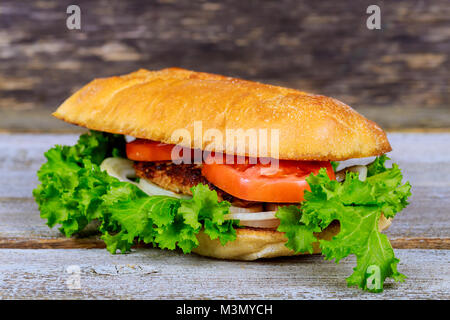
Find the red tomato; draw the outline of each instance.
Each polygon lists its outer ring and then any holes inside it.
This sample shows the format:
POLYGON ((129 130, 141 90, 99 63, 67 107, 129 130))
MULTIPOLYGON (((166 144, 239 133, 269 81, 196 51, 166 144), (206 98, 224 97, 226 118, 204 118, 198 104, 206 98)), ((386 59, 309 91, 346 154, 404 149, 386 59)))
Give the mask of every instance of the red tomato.
POLYGON ((141 161, 166 161, 171 160, 171 153, 174 145, 169 144, 165 144, 158 142, 149 140, 141 139, 138 139, 126 144, 126 150, 127 156, 130 160, 141 161))
POLYGON ((250 201, 271 202, 297 203, 304 200, 304 191, 310 189, 308 184, 305 179, 312 173, 317 174, 321 168, 326 168, 328 175, 331 179, 335 179, 334 171, 329 161, 302 161, 280 160, 278 167, 271 167, 270 164, 263 164, 259 163, 255 164, 241 164, 218 164, 207 160, 208 164, 203 164, 202 169, 202 173, 206 179, 219 188, 232 195, 241 199, 250 201))
MULTIPOLYGON (((300 202, 304 200, 304 190, 309 190, 309 186, 305 179, 312 173, 317 174, 320 168, 326 168, 328 175, 331 179, 335 179, 334 171, 329 161, 305 161, 279 160, 279 165, 271 167, 270 163, 264 165, 259 160, 257 164, 250 164, 248 158, 234 156, 234 164, 226 164, 226 156, 222 155, 222 164, 214 162, 214 152, 202 166, 202 173, 206 179, 219 188, 232 195, 238 198, 250 201, 296 203, 300 202), (245 164, 237 164, 238 159, 240 161, 244 160, 245 164)), ((172 160, 172 150, 176 145, 165 144, 154 141, 141 139, 136 140, 126 144, 127 157, 132 160, 139 161, 168 161, 172 160)), ((193 157, 193 150, 185 148, 182 152, 191 152, 190 156, 193 157)))

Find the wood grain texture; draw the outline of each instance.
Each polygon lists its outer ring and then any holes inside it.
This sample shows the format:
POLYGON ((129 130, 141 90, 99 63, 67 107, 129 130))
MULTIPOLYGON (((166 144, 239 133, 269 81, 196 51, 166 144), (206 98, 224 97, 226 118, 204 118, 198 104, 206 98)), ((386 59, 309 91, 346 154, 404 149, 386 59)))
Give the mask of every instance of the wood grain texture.
POLYGON ((374 118, 384 128, 423 127, 450 127, 449 60, 450 46, 450 9, 446 0, 352 1, 309 1, 305 0, 255 1, 228 0, 224 1, 189 0, 177 1, 145 1, 141 0, 119 1, 76 1, 82 12, 82 29, 70 31, 66 27, 66 7, 73 3, 68 0, 30 1, 2 0, 0 6, 0 110, 8 110, 8 119, 1 118, 1 128, 32 130, 32 122, 18 121, 25 114, 44 110, 41 114, 53 110, 74 91, 94 78, 127 73, 141 68, 156 69, 175 66, 271 83, 335 97, 362 111, 375 114, 374 118), (382 30, 368 30, 366 26, 366 9, 371 3, 381 6, 382 30), (385 110, 393 110, 396 116, 390 116, 385 110))
POLYGON ((243 299, 450 299, 450 293, 450 222, 448 209, 450 205, 450 133, 389 133, 388 137, 394 150, 390 155, 394 161, 398 163, 413 186, 410 206, 397 215, 392 225, 386 233, 391 240, 397 256, 400 260, 399 271, 409 276, 405 283, 386 282, 384 293, 375 295, 363 292, 354 288, 347 288, 345 278, 350 275, 355 264, 354 256, 341 261, 339 265, 326 261, 319 255, 272 259, 253 262, 224 261, 152 248, 147 246, 125 255, 111 255, 104 248, 103 242, 95 236, 66 238, 55 229, 49 229, 40 217, 37 206, 31 197, 31 192, 37 183, 36 172, 44 160, 43 153, 55 144, 75 144, 78 134, 0 134, 0 176, 3 182, 0 186, 0 299, 243 299), (73 265, 80 266, 81 289, 68 289, 67 282, 69 275, 66 268, 73 265))
POLYGON ((396 254, 400 258, 399 271, 407 275, 408 279, 403 284, 387 280, 383 294, 373 294, 347 287, 345 279, 350 275, 356 262, 354 258, 346 258, 337 265, 330 261, 326 261, 318 255, 275 259, 253 262, 246 262, 215 260, 195 255, 184 255, 179 252, 162 251, 157 249, 140 249, 128 255, 111 255, 105 249, 77 250, 35 250, 1 249, 0 254, 0 298, 5 299, 181 299, 358 299, 450 299, 450 250, 396 250, 396 254), (78 266, 80 271, 80 281, 81 289, 68 289, 67 282, 70 275, 66 269, 70 266, 78 266))
POLYGON ((79 136, 72 134, 0 134, 0 176, 3 182, 0 186, 0 299, 243 299, 450 299, 450 221, 449 217, 450 197, 450 133, 389 133, 388 137, 394 150, 389 156, 398 163, 413 186, 411 204, 396 217, 392 225, 386 232, 400 261, 399 271, 409 276, 405 283, 396 283, 388 279, 383 293, 374 295, 346 286, 345 278, 350 275, 355 264, 354 256, 346 258, 337 265, 317 255, 273 259, 249 262, 215 260, 195 255, 184 255, 177 251, 162 250, 149 247, 139 247, 130 254, 122 255, 111 255, 104 248, 103 242, 96 237, 65 238, 55 229, 49 229, 39 215, 38 209, 31 196, 31 191, 37 185, 36 171, 44 161, 43 152, 55 144, 74 144, 79 136), (69 275, 66 268, 73 265, 80 266, 81 289, 68 289, 67 282, 69 275))
MULTIPOLYGON (((450 222, 448 209, 450 196, 449 188, 422 188, 418 187, 413 190, 413 195, 410 200, 411 204, 398 215, 389 229, 385 232, 391 240, 394 248, 421 248, 450 249, 450 222)), ((103 243, 95 238, 88 240, 77 240, 63 237, 56 228, 50 229, 45 225, 45 221, 40 218, 38 209, 33 199, 11 198, 0 200, 0 247, 31 248, 63 247, 70 248, 103 247, 103 243)))

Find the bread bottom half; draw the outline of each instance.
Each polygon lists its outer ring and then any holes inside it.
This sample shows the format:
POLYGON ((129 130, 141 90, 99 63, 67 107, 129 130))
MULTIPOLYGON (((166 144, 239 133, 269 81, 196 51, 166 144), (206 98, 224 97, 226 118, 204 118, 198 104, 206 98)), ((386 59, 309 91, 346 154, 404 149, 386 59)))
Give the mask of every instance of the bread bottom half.
MULTIPOLYGON (((192 251, 199 255, 221 259, 238 260, 250 261, 262 258, 272 258, 276 257, 309 254, 309 252, 303 253, 296 253, 285 246, 287 239, 284 233, 273 230, 266 229, 246 228, 237 228, 237 239, 229 242, 223 246, 218 239, 212 240, 205 233, 201 232, 197 235, 199 242, 199 246, 192 251)), ((318 239, 330 240, 339 233, 340 227, 338 222, 334 221, 324 230, 316 235, 318 239)), ((379 222, 379 227, 380 231, 388 228, 392 221, 386 218, 382 215, 379 222)), ((318 241, 313 244, 313 254, 317 254, 321 252, 318 241)))

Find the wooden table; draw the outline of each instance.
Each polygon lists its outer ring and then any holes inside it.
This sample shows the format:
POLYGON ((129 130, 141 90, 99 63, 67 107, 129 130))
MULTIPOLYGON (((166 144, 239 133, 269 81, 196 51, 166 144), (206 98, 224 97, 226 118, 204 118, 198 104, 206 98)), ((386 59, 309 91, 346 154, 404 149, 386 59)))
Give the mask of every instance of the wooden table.
POLYGON ((44 160, 43 152, 55 144, 73 144, 78 136, 73 134, 22 134, 6 133, 0 134, 0 287, 0 298, 28 298, 51 299, 73 298, 94 299, 102 298, 199 299, 379 299, 450 299, 450 133, 390 133, 389 138, 394 149, 390 155, 400 166, 413 187, 410 206, 398 215, 387 233, 400 260, 399 271, 409 276, 405 283, 386 282, 384 293, 370 294, 354 288, 347 288, 345 278, 350 275, 355 262, 354 257, 348 257, 339 264, 324 260, 320 255, 275 259, 251 262, 222 261, 191 255, 148 248, 140 248, 127 255, 111 255, 104 249, 101 241, 95 238, 70 239, 63 237, 56 229, 50 230, 39 217, 37 206, 30 195, 37 182, 35 173, 44 160), (74 275, 70 266, 79 268, 80 290, 68 284, 74 275))

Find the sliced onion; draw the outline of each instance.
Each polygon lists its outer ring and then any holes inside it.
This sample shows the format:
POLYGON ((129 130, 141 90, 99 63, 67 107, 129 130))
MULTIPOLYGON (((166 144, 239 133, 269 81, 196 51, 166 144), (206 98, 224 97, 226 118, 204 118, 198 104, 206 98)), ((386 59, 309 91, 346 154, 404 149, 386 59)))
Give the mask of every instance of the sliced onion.
POLYGON ((133 167, 133 162, 130 160, 122 158, 111 157, 104 159, 100 166, 100 169, 107 172, 109 175, 114 177, 123 182, 129 182, 138 185, 133 181, 128 178, 135 178, 136 176, 135 171, 133 167))
POLYGON ((226 220, 230 219, 234 219, 239 220, 239 224, 243 226, 259 228, 277 228, 280 222, 275 216, 276 211, 266 211, 264 212, 242 213, 231 213, 226 215, 225 218, 226 220))
POLYGON ((151 182, 145 179, 140 179, 139 184, 129 179, 136 177, 135 171, 133 167, 133 161, 126 159, 122 158, 110 157, 112 158, 107 158, 101 163, 100 168, 108 173, 108 175, 112 176, 118 179, 123 182, 128 182, 136 185, 143 191, 149 195, 162 195, 174 197, 179 198, 191 198, 191 196, 179 194, 173 192, 162 188, 151 182))
POLYGON ((367 177, 367 167, 364 165, 357 165, 349 167, 348 167, 336 172, 336 180, 339 182, 341 182, 345 180, 346 173, 348 172, 352 172, 359 173, 359 180, 364 181, 367 177))
POLYGON ((141 178, 138 185, 139 188, 146 193, 151 196, 154 195, 161 195, 174 197, 179 198, 183 198, 188 199, 193 197, 189 195, 187 195, 175 193, 169 190, 167 190, 145 179, 141 178))
POLYGON ((235 219, 249 221, 264 220, 268 220, 277 219, 275 216, 276 211, 267 211, 263 212, 245 213, 230 213, 225 216, 225 219, 235 219))

